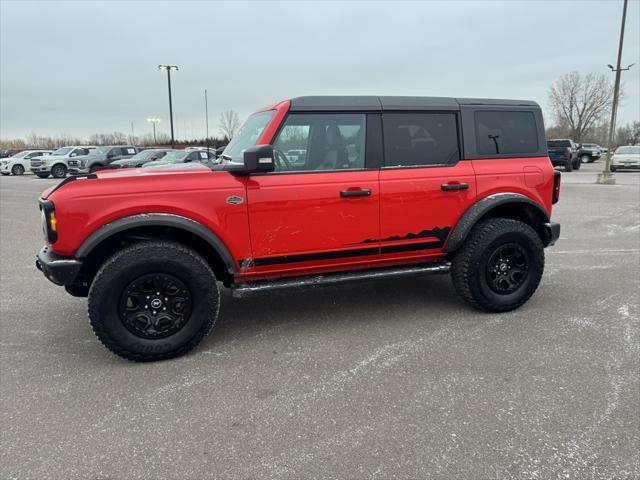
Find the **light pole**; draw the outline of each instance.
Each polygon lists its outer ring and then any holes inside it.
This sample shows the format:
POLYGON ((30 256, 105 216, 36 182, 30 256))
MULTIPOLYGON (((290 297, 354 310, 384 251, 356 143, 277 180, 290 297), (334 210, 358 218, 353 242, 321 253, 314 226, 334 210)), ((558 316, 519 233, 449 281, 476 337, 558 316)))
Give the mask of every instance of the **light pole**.
POLYGON ((156 131, 156 124, 160 122, 160 118, 156 117, 149 117, 145 120, 153 125, 154 144, 157 144, 156 131))
POLYGON ((610 167, 613 145, 613 141, 619 96, 620 81, 621 71, 629 70, 633 63, 625 68, 621 68, 621 64, 623 44, 626 16, 628 0, 624 0, 619 45, 616 69, 611 65, 607 65, 612 71, 616 73, 614 88, 613 100, 608 139, 608 149, 604 171, 598 175, 596 183, 601 184, 615 184, 615 175, 610 171, 610 167))
POLYGON ((169 101, 170 117, 171 135, 171 140, 172 148, 175 148, 174 130, 173 123, 172 105, 171 82, 171 74, 170 76, 171 71, 177 71, 179 66, 173 65, 166 65, 162 64, 158 66, 159 70, 166 70, 167 74, 168 87, 169 101))

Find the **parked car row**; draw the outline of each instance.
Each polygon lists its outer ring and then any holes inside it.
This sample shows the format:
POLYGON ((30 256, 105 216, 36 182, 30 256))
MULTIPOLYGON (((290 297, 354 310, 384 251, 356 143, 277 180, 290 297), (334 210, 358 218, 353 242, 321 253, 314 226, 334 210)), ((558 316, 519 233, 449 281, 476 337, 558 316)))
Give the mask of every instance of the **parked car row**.
POLYGON ((126 145, 124 146, 66 146, 53 151, 49 150, 37 149, 24 150, 10 157, 0 160, 0 172, 4 175, 21 175, 30 171, 42 179, 51 176, 55 178, 63 178, 68 174, 85 174, 104 169, 114 169, 135 167, 156 168, 175 168, 174 165, 192 163, 187 168, 197 167, 201 164, 210 164, 214 163, 223 149, 207 149, 203 147, 189 147, 184 150, 176 150, 165 148, 144 149, 140 147, 126 145))

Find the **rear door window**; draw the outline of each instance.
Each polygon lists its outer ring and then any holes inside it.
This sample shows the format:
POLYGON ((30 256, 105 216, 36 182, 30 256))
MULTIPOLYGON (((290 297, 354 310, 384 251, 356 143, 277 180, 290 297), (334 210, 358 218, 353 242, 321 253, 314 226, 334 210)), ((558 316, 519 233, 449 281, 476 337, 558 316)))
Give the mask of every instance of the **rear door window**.
POLYGON ((538 149, 538 141, 536 121, 533 113, 526 111, 475 111, 475 130, 478 153, 483 155, 494 154, 519 154, 536 153, 538 149))
POLYGON ((460 152, 458 139, 457 122, 455 113, 384 113, 383 118, 383 127, 385 162, 385 167, 413 167, 456 164, 460 158, 460 152))

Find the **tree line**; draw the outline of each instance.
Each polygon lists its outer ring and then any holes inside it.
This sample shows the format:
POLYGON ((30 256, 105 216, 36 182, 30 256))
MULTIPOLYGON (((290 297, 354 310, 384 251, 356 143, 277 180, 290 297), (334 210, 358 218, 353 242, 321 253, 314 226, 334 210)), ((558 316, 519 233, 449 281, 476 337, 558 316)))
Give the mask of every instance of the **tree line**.
MULTIPOLYGON (((32 148, 53 149, 70 145, 93 145, 97 146, 110 145, 133 145, 145 147, 156 145, 171 145, 171 137, 167 133, 157 132, 154 139, 154 133, 148 133, 141 135, 126 134, 122 132, 114 132, 110 133, 96 133, 85 137, 67 134, 49 135, 39 135, 33 132, 23 138, 5 139, 0 139, 0 148, 32 148)), ((175 139, 175 143, 179 145, 204 146, 215 148, 227 145, 239 130, 242 124, 239 115, 234 110, 227 110, 220 115, 218 127, 222 136, 210 136, 209 138, 175 139)))
MULTIPOLYGON (((613 86, 603 74, 588 73, 583 75, 575 71, 563 75, 552 84, 548 92, 548 102, 551 121, 546 130, 546 138, 569 138, 578 143, 596 143, 602 146, 608 146, 609 120, 612 104, 613 86)), ((135 136, 119 132, 98 133, 85 137, 63 134, 52 136, 45 136, 32 133, 23 138, 9 139, 0 139, 0 148, 45 148, 50 149, 68 145, 108 145, 129 144, 142 146, 163 145, 170 145, 170 137, 165 133, 157 133, 156 138, 150 133, 135 136)), ((183 145, 211 146, 216 148, 227 144, 240 130, 242 123, 237 113, 233 110, 227 110, 220 115, 218 126, 221 137, 215 136, 209 138, 183 139, 176 139, 176 143, 183 145)), ((613 145, 640 144, 640 120, 614 127, 613 145)), ((620 97, 624 101, 624 92, 620 97)))

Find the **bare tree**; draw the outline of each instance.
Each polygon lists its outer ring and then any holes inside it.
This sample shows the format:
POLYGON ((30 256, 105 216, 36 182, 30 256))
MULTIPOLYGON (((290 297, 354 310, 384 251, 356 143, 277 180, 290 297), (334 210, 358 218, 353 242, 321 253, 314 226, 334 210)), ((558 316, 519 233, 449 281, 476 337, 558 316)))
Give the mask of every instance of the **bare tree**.
POLYGON ((549 100, 557 125, 567 125, 570 137, 577 142, 583 141, 585 134, 610 111, 613 92, 613 88, 604 75, 591 73, 584 76, 575 71, 559 78, 551 87, 549 91, 549 100))
POLYGON ((220 115, 219 123, 219 127, 221 131, 225 138, 229 140, 233 138, 238 131, 241 126, 240 118, 237 113, 233 110, 227 110, 220 115))

